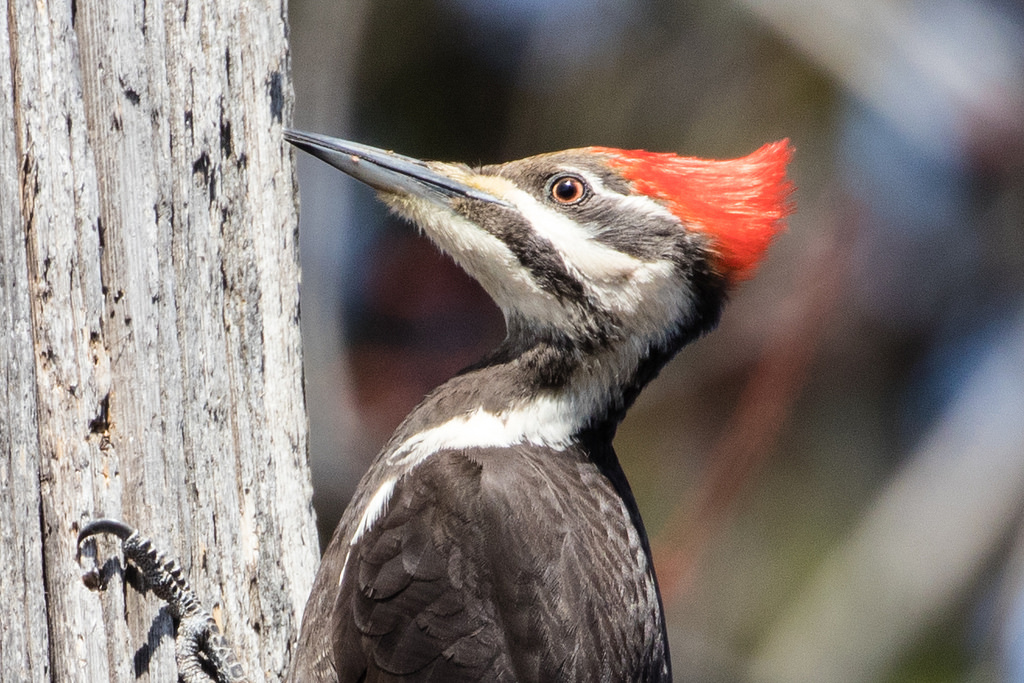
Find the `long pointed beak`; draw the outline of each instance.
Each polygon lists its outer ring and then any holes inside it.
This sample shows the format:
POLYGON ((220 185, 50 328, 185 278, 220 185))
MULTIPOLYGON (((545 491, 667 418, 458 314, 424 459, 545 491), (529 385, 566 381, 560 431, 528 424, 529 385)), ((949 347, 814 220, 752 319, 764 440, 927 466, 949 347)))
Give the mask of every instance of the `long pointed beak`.
POLYGON ((502 205, 509 205, 505 201, 450 176, 430 166, 424 161, 365 145, 322 135, 286 129, 283 135, 288 142, 381 192, 427 198, 439 203, 444 203, 453 198, 465 198, 502 205))

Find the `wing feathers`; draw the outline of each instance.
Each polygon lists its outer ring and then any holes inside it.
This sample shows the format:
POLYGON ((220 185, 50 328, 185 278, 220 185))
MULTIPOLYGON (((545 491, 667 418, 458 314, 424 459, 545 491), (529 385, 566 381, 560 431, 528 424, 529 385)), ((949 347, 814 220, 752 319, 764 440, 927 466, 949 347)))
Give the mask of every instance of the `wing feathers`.
POLYGON ((650 667, 662 654, 660 611, 644 548, 619 493, 582 453, 510 449, 469 449, 436 453, 397 481, 386 512, 353 544, 338 603, 335 655, 338 671, 363 681, 524 681, 659 680, 650 667), (639 623, 653 613, 659 619, 650 629, 639 623))

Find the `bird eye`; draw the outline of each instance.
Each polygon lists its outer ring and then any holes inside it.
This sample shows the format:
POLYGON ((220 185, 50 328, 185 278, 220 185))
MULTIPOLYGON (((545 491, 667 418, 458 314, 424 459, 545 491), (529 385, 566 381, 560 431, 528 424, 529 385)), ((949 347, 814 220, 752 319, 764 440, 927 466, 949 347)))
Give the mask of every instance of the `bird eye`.
POLYGON ((561 204, 569 205, 578 203, 584 199, 587 193, 587 185, 580 178, 570 175, 556 176, 551 182, 549 186, 550 195, 553 200, 561 204))

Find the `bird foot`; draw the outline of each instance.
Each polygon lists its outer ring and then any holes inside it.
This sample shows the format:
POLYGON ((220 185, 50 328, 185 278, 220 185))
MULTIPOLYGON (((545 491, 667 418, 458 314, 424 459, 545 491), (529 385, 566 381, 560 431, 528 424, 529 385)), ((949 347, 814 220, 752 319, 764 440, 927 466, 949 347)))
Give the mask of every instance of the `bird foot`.
MULTIPOLYGON (((178 627, 175 645, 175 654, 180 680, 184 683, 246 683, 247 679, 240 663, 209 611, 203 607, 187 580, 178 562, 156 548, 153 541, 126 524, 113 519, 97 519, 87 524, 81 529, 78 539, 78 559, 81 560, 82 543, 99 534, 111 534, 120 538, 124 555, 140 572, 144 590, 148 589, 167 603, 170 612, 178 627)), ((94 566, 83 575, 83 582, 92 590, 104 590, 105 581, 98 568, 94 566)))

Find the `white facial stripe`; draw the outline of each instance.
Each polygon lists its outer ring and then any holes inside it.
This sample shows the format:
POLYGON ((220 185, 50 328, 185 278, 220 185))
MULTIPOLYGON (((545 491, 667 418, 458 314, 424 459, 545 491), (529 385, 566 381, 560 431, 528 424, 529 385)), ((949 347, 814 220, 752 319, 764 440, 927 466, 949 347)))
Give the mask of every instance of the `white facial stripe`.
MULTIPOLYGON (((607 310, 632 315, 639 305, 649 309, 644 316, 654 320, 658 311, 664 312, 667 306, 678 309, 679 283, 666 280, 672 268, 667 262, 645 262, 594 239, 595 230, 586 225, 582 226, 542 203, 503 177, 479 176, 473 179, 484 190, 515 204, 538 233, 552 244, 559 253, 566 268, 581 281, 595 302, 607 310), (673 292, 659 292, 661 287, 670 287, 673 292)), ((441 249, 452 255, 467 272, 479 282, 506 314, 513 311, 530 320, 562 329, 576 325, 571 312, 549 292, 540 288, 530 271, 524 267, 504 242, 467 220, 430 200, 392 195, 384 198, 396 211, 421 226, 441 249)), ((652 199, 641 196, 626 197, 605 189, 597 178, 586 172, 574 170, 590 182, 594 191, 648 214, 672 218, 666 208, 652 199)))
POLYGON ((607 282, 620 281, 630 276, 644 262, 593 239, 592 234, 569 218, 542 204, 526 192, 516 189, 507 196, 516 206, 538 234, 549 241, 562 256, 566 266, 584 276, 582 279, 594 282, 607 282))
POLYGON ((643 195, 630 195, 626 196, 615 194, 622 208, 633 212, 642 213, 674 223, 679 220, 665 205, 650 197, 643 195))
POLYGON ((570 168, 569 171, 577 174, 584 178, 590 186, 593 193, 611 200, 618 202, 621 208, 631 212, 642 213, 669 221, 674 222, 678 220, 664 204, 648 196, 639 194, 623 194, 606 188, 598 177, 585 171, 570 168))
MULTIPOLYGON (((384 199, 396 212, 420 226, 441 249, 453 257, 468 274, 480 283, 503 312, 517 311, 527 318, 561 328, 572 325, 567 311, 551 293, 540 288, 528 269, 524 267, 504 242, 464 218, 429 200, 405 196, 383 195, 384 199)), ((507 194, 509 188, 516 190, 507 180, 495 178, 507 194)), ((486 188, 498 196, 505 196, 495 186, 486 188)))
MULTIPOLYGON (((631 334, 643 336, 662 330, 665 319, 675 319, 680 311, 689 306, 689 299, 685 287, 674 274, 675 267, 668 261, 649 262, 635 258, 597 240, 591 231, 552 209, 543 205, 525 192, 517 191, 506 195, 531 222, 535 230, 549 241, 561 255, 566 268, 576 273, 592 298, 604 309, 629 316, 631 334)), ((631 204, 636 210, 655 215, 670 215, 663 206, 646 197, 629 197, 611 193, 619 201, 631 204)))
MULTIPOLYGON (((518 260, 505 243, 444 206, 426 198, 394 195, 383 195, 386 203, 398 213, 422 228, 440 248, 454 257, 464 269, 490 291, 493 287, 494 273, 500 272, 506 275, 518 266, 518 260)), ((497 290, 502 290, 503 286, 497 286, 497 290)))
POLYGON ((689 306, 689 295, 687 290, 674 274, 674 268, 671 263, 660 261, 645 264, 634 273, 629 282, 618 286, 593 287, 595 295, 605 309, 629 316, 630 336, 646 340, 648 334, 662 330, 667 319, 677 319, 684 308, 689 306))
POLYGON ((614 197, 621 197, 621 194, 610 191, 605 188, 600 178, 585 170, 570 166, 563 166, 562 169, 568 173, 577 175, 583 178, 590 187, 592 192, 600 195, 614 197))

